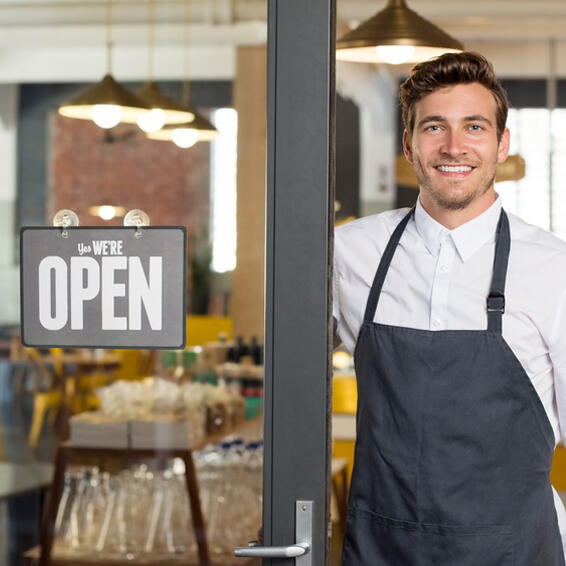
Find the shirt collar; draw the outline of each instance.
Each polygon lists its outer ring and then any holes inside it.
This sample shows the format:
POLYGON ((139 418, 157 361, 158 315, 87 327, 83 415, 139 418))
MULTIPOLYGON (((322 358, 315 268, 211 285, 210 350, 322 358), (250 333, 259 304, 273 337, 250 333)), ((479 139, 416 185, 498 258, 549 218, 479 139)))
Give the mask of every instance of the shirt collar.
POLYGON ((414 218, 417 231, 428 251, 434 256, 438 255, 442 241, 450 236, 462 261, 466 261, 482 246, 489 241, 493 241, 502 206, 500 197, 496 193, 496 200, 488 209, 478 216, 451 231, 444 227, 430 216, 421 205, 420 197, 417 201, 414 218))

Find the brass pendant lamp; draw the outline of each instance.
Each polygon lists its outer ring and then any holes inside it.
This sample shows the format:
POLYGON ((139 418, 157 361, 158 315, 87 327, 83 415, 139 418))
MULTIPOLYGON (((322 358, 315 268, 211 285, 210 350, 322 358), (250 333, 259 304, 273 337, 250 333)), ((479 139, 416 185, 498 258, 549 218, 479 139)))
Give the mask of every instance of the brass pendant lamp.
POLYGON ((184 107, 174 99, 163 93, 155 82, 148 80, 141 90, 136 93, 139 97, 151 107, 150 113, 146 116, 139 118, 137 122, 139 127, 147 133, 156 131, 166 124, 181 124, 193 121, 195 117, 193 111, 184 107))
POLYGON ((387 6, 368 20, 338 39, 336 57, 340 60, 356 62, 397 64, 423 61, 447 52, 458 52, 464 49, 462 44, 435 25, 422 17, 408 7, 405 0, 389 0, 387 6))
POLYGON ((187 105, 195 115, 194 120, 185 124, 169 125, 165 126, 158 131, 146 134, 149 139, 161 141, 172 141, 179 147, 184 148, 188 148, 200 141, 211 141, 218 136, 219 132, 208 120, 194 109, 187 105))
POLYGON ((92 120, 99 126, 103 128, 112 128, 120 122, 136 123, 137 118, 148 113, 150 106, 138 97, 119 84, 111 75, 111 42, 110 38, 111 16, 111 0, 106 1, 106 35, 107 73, 100 82, 88 87, 66 102, 61 105, 58 109, 59 114, 71 118, 92 120))
POLYGON ((149 13, 148 40, 148 72, 149 78, 141 90, 136 93, 140 98, 150 106, 151 110, 146 116, 140 117, 137 121, 138 126, 147 133, 157 131, 166 124, 180 124, 189 122, 193 120, 194 116, 193 112, 185 108, 175 100, 163 93, 153 79, 154 26, 154 0, 148 0, 149 13))

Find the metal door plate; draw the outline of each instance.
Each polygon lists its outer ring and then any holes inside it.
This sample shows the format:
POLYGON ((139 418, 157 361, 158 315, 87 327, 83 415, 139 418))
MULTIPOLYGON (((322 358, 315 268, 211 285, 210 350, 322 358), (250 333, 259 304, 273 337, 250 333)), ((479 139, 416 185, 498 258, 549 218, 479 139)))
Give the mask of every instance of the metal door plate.
POLYGON ((296 544, 305 543, 309 545, 310 549, 307 553, 302 556, 295 558, 295 566, 312 566, 313 562, 312 557, 312 551, 313 545, 312 541, 313 501, 300 501, 296 501, 296 514, 295 537, 296 544))

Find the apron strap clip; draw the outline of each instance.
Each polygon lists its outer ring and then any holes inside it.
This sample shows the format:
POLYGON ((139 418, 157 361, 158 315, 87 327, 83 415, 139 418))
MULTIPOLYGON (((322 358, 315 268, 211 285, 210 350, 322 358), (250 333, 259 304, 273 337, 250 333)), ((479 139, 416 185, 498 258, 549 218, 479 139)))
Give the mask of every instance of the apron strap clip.
POLYGON ((499 291, 492 291, 488 297, 487 302, 487 312, 498 312, 502 314, 505 312, 505 298, 504 294, 499 291))

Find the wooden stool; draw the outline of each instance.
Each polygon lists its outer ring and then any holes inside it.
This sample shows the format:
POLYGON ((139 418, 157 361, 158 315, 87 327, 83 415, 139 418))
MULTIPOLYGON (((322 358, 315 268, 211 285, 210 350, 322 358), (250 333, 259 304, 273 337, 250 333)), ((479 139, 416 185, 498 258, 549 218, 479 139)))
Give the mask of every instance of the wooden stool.
POLYGON ((343 536, 346 532, 347 510, 347 495, 348 491, 347 478, 347 460, 344 458, 333 458, 331 464, 331 472, 332 492, 335 498, 337 504, 339 520, 343 536))

